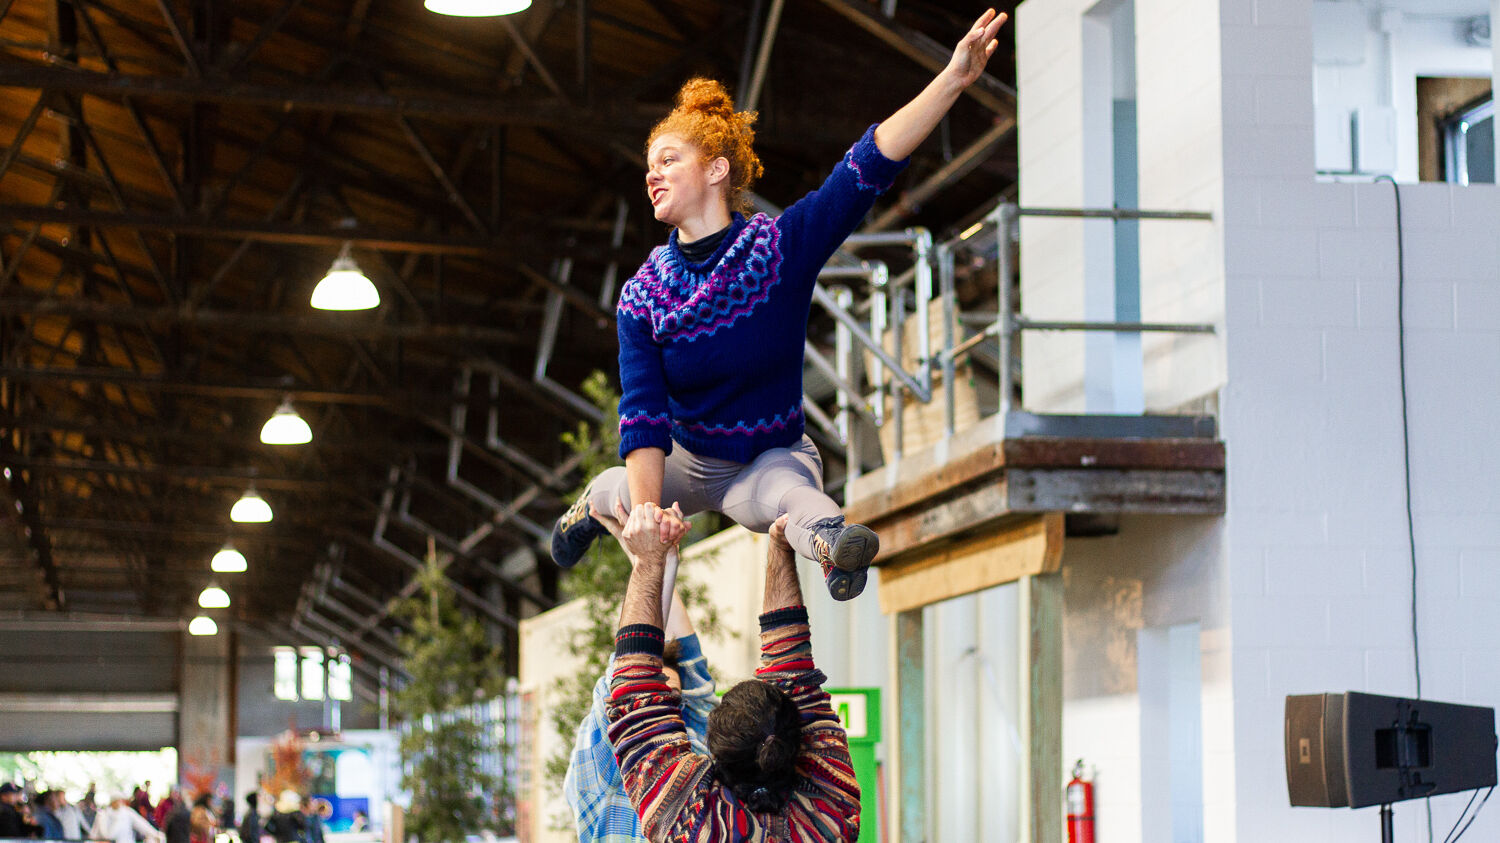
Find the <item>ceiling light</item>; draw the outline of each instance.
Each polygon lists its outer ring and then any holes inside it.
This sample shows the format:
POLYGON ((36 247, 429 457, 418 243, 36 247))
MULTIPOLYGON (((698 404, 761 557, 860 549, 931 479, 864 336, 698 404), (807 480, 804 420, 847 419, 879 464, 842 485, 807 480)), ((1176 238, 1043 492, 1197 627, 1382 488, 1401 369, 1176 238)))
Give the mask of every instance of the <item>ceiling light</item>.
POLYGON ((205 615, 200 615, 193 618, 188 627, 188 631, 191 635, 198 636, 209 636, 216 635, 218 630, 217 625, 212 618, 205 615))
POLYGON ((425 0, 424 5, 428 10, 439 14, 464 17, 477 17, 506 15, 520 12, 529 8, 532 0, 425 0))
POLYGON ((211 562, 211 570, 218 573, 238 573, 247 571, 247 563, 244 555, 232 546, 232 544, 226 543, 215 555, 211 562))
POLYGON ((270 418, 264 424, 260 434, 261 441, 266 444, 283 445, 304 444, 311 441, 312 433, 309 426, 292 407, 289 399, 284 399, 270 418))
POLYGON ((199 595, 198 602, 201 608, 227 608, 230 604, 230 597, 223 589, 214 584, 210 584, 199 595))
POLYGON ((271 521, 274 515, 268 503, 251 486, 233 506, 230 515, 232 521, 242 523, 262 523, 271 521))
POLYGON ((371 281, 360 269, 350 255, 350 248, 347 242, 324 278, 317 284, 311 298, 311 306, 318 309, 347 311, 372 309, 380 304, 379 293, 371 281))

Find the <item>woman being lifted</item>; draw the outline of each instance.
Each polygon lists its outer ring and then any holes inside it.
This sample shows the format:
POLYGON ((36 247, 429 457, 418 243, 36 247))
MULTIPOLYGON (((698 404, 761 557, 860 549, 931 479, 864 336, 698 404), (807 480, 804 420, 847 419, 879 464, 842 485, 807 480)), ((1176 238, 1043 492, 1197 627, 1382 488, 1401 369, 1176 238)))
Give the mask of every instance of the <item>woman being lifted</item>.
POLYGON ((822 491, 821 459, 804 430, 802 377, 804 344, 814 283, 823 265, 863 218, 966 87, 978 79, 997 45, 995 37, 1006 16, 987 10, 961 40, 948 64, 919 95, 855 142, 822 185, 777 216, 747 216, 747 191, 764 170, 752 146, 754 113, 738 113, 721 83, 693 78, 678 92, 675 110, 654 127, 648 138, 646 188, 656 219, 673 227, 666 244, 656 248, 622 290, 618 310, 621 454, 626 465, 601 472, 552 530, 552 553, 557 564, 571 568, 606 530, 589 512, 608 513, 639 503, 674 504, 658 514, 662 541, 675 541, 686 529, 680 516, 706 510, 722 512, 753 531, 765 533, 781 514, 789 515, 785 538, 798 553, 819 562, 832 597, 847 601, 861 592, 880 541, 865 526, 845 523, 840 506, 822 491))

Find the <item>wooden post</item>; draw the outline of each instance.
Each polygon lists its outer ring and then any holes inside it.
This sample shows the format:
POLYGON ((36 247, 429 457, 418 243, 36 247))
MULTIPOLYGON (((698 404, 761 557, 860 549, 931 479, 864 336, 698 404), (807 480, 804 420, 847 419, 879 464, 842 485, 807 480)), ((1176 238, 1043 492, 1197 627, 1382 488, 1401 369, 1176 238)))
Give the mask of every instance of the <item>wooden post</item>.
POLYGON ((899 731, 896 748, 896 774, 898 786, 897 811, 893 819, 898 832, 895 838, 900 843, 923 843, 927 838, 926 795, 926 753, 925 682, 923 612, 921 608, 897 612, 895 627, 896 679, 897 695, 896 718, 899 731))
POLYGON ((1062 709, 1062 641, 1063 595, 1061 575, 1057 573, 1022 576, 1018 581, 1018 606, 1021 683, 1019 727, 1025 752, 1021 766, 1019 804, 1020 811, 1019 838, 1024 843, 1053 843, 1062 839, 1062 791, 1063 783, 1061 753, 1062 709))

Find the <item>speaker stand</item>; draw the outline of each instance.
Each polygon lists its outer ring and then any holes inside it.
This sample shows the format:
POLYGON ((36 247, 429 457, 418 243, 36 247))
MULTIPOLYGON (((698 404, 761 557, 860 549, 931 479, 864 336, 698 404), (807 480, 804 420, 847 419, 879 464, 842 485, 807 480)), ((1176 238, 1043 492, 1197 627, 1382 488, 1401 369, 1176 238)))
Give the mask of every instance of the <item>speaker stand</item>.
POLYGON ((1394 843, 1393 810, 1390 803, 1380 805, 1381 837, 1382 843, 1394 843))

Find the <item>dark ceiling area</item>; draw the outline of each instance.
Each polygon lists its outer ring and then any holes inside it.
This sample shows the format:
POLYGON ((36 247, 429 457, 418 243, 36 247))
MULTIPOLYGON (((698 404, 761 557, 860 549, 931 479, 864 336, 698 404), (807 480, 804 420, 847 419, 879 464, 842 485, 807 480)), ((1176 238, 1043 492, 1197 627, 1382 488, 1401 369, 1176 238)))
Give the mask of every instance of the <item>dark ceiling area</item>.
MULTIPOLYGON (((215 551, 229 540, 250 560, 247 573, 218 575, 235 602, 226 614, 248 624, 382 646, 383 605, 405 591, 430 538, 454 557, 448 570, 467 606, 505 627, 558 599, 558 583, 540 543, 582 478, 561 436, 594 413, 578 396, 591 371, 615 375, 614 294, 665 232, 643 194, 643 139, 688 76, 721 78, 742 104, 757 89, 760 200, 781 207, 814 188, 865 127, 892 112, 929 80, 983 7, 954 0, 743 0, 540 0, 511 18, 446 19, 404 0, 0 0, 0 457, 8 480, 0 494, 0 611, 191 616, 215 551), (344 247, 381 292, 378 309, 344 314, 311 309, 310 292, 344 247), (260 425, 288 398, 313 429, 313 442, 292 447, 260 444, 260 425), (229 508, 252 485, 276 512, 270 524, 233 524, 229 508)), ((872 229, 925 226, 942 238, 978 219, 1015 180, 1013 51, 1006 26, 999 54, 869 218, 872 229)), ((813 343, 829 341, 815 321, 813 343)))

